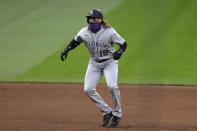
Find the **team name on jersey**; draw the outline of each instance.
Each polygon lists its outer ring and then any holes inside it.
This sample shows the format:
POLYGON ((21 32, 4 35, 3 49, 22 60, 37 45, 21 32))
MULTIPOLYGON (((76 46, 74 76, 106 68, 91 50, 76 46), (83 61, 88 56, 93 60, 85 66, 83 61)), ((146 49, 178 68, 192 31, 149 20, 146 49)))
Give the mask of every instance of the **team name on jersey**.
POLYGON ((99 42, 95 42, 91 41, 93 42, 88 42, 88 43, 89 46, 93 46, 97 47, 106 48, 106 49, 110 47, 110 45, 105 43, 99 42))

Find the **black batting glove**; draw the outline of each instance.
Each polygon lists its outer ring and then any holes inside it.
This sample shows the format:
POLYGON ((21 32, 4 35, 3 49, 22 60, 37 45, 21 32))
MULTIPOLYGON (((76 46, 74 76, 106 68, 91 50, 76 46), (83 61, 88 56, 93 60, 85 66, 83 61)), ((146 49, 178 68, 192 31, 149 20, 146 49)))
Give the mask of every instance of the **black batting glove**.
POLYGON ((69 52, 64 50, 61 54, 61 59, 63 62, 65 58, 66 59, 68 54, 68 53, 69 52))
POLYGON ((113 53, 113 59, 115 60, 119 60, 122 54, 122 51, 120 50, 113 53))
POLYGON ((120 46, 119 50, 114 52, 113 55, 113 59, 115 60, 119 60, 122 54, 126 49, 127 47, 127 43, 125 42, 122 44, 118 46, 120 46))

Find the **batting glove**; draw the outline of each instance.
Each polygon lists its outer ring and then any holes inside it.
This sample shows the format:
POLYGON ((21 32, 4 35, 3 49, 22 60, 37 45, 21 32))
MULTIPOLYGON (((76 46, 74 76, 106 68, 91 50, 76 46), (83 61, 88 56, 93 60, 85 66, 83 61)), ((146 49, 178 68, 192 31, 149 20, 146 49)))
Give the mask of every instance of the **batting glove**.
POLYGON ((66 59, 68 54, 68 53, 69 52, 64 50, 61 54, 61 59, 63 62, 65 58, 66 59))
POLYGON ((116 60, 120 59, 121 55, 122 55, 122 51, 117 51, 113 53, 113 59, 116 60))

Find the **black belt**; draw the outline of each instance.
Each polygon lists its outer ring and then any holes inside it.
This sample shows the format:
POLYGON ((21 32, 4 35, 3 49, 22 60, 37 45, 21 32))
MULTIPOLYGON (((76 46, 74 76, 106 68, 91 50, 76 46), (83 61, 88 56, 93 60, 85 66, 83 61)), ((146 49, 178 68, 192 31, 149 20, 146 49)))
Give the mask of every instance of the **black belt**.
POLYGON ((108 59, 96 60, 95 61, 99 63, 101 63, 110 59, 109 57, 108 59))

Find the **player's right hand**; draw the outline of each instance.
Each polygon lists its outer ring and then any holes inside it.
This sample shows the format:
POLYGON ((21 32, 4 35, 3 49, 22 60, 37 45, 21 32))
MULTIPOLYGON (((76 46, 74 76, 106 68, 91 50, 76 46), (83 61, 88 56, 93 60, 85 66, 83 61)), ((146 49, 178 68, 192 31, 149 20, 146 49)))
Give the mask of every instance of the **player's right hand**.
POLYGON ((68 52, 67 51, 63 51, 61 54, 61 60, 64 61, 64 59, 68 58, 67 57, 68 52))

